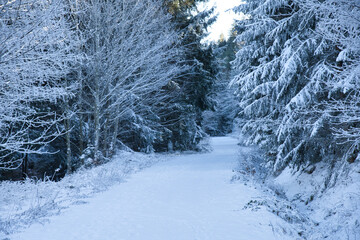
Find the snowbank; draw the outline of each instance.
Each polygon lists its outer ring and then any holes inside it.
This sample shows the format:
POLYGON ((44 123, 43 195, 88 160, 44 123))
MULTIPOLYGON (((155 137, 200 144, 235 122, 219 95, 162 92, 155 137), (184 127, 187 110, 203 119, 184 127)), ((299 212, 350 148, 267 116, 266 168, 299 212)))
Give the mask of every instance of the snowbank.
POLYGON ((89 169, 82 169, 58 182, 46 181, 39 181, 32 179, 28 179, 22 182, 12 182, 8 181, 0 182, 0 240, 5 239, 6 236, 31 225, 35 222, 43 223, 47 222, 47 217, 58 214, 64 209, 71 205, 82 204, 86 203, 88 198, 97 193, 105 190, 117 183, 125 181, 127 175, 131 174, 165 159, 158 155, 147 155, 140 153, 134 153, 122 151, 115 156, 112 161, 100 166, 89 169))
POLYGON ((246 207, 254 209, 265 208, 293 225, 294 229, 284 229, 278 228, 277 231, 282 231, 299 239, 316 240, 322 239, 337 240, 356 240, 360 239, 360 166, 359 162, 351 164, 347 163, 336 163, 335 161, 329 169, 329 163, 321 163, 296 171, 288 167, 279 176, 275 177, 268 175, 266 170, 262 165, 261 154, 257 148, 240 147, 240 154, 238 166, 235 170, 234 181, 240 180, 249 182, 249 184, 253 184, 267 193, 263 199, 255 199, 249 202, 246 207))
POLYGON ((307 239, 322 239, 337 240, 341 239, 354 240, 360 239, 360 164, 337 163, 333 168, 329 169, 329 164, 319 163, 301 171, 295 172, 288 168, 279 176, 273 180, 274 185, 282 189, 285 194, 287 199, 300 211, 306 215, 311 219, 312 224, 308 226, 307 233, 307 239))

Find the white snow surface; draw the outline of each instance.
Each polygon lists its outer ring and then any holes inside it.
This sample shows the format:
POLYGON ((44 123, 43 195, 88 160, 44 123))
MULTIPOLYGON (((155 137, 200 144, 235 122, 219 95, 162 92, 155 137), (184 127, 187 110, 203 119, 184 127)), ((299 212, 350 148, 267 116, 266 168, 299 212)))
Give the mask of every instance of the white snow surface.
POLYGON ((252 240, 294 239, 275 230, 280 225, 282 230, 289 227, 285 221, 263 208, 253 209, 243 207, 254 199, 261 199, 266 192, 256 189, 255 185, 239 181, 233 183, 231 179, 234 174, 232 170, 236 167, 239 147, 235 138, 227 137, 212 138, 213 152, 201 153, 165 155, 168 161, 162 161, 151 167, 132 175, 125 182, 116 184, 110 187, 105 191, 95 194, 83 204, 71 204, 58 215, 49 216, 47 222, 35 223, 21 232, 7 235, 5 239, 18 240, 86 240, 96 239, 107 240, 113 239, 120 240, 152 239, 161 240, 176 239, 187 240, 194 239, 205 240, 209 239, 220 240, 252 240))
POLYGON ((299 211, 309 219, 311 223, 306 226, 306 230, 307 240, 317 240, 321 239, 334 240, 360 240, 360 165, 358 161, 352 164, 346 163, 338 163, 336 171, 330 168, 324 163, 318 163, 314 166, 314 171, 310 174, 305 171, 294 171, 287 167, 281 175, 274 179, 274 186, 282 190, 293 207, 299 211))

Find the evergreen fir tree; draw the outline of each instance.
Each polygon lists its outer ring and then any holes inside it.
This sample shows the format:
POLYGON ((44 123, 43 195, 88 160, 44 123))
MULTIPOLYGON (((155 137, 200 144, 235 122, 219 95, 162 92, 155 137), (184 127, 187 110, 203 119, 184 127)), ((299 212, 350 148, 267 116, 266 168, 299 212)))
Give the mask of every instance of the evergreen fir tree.
POLYGON ((325 83, 333 74, 325 62, 332 62, 335 54, 331 48, 331 44, 321 35, 315 33, 318 21, 317 14, 317 8, 302 4, 300 1, 275 1, 253 0, 237 8, 238 11, 242 11, 250 15, 249 19, 237 23, 242 30, 237 39, 238 43, 242 45, 234 62, 237 75, 233 80, 233 84, 237 84, 239 88, 241 115, 244 120, 242 128, 249 137, 247 142, 259 144, 267 150, 268 165, 276 173, 281 172, 285 167, 306 165, 312 162, 321 160, 333 153, 335 142, 331 140, 331 132, 328 127, 329 123, 328 114, 322 110, 326 104, 328 90, 325 83))
POLYGON ((213 92, 215 104, 215 111, 205 111, 203 114, 203 123, 205 132, 213 136, 223 136, 233 131, 233 123, 238 111, 237 106, 237 100, 235 96, 235 87, 230 87, 229 84, 232 78, 233 71, 232 70, 231 63, 235 58, 235 54, 238 48, 238 44, 235 42, 236 34, 235 29, 231 30, 231 35, 227 41, 222 33, 218 43, 213 45, 214 58, 213 61, 217 68, 216 81, 213 88, 213 92))
MULTIPOLYGON (((168 105, 163 112, 167 112, 163 118, 162 124, 166 125, 171 132, 171 136, 169 140, 174 149, 195 149, 198 142, 204 137, 205 133, 203 132, 201 124, 202 120, 202 111, 213 108, 214 104, 210 95, 214 82, 215 69, 212 64, 212 49, 203 45, 201 41, 206 35, 205 29, 215 20, 209 17, 212 11, 198 12, 196 6, 200 1, 178 0, 174 1, 164 1, 173 17, 176 28, 180 31, 181 43, 185 48, 185 56, 183 64, 189 69, 180 78, 173 79, 173 83, 176 87, 169 94, 169 98, 172 98, 172 104, 168 105)), ((164 141, 162 145, 167 144, 164 141)))

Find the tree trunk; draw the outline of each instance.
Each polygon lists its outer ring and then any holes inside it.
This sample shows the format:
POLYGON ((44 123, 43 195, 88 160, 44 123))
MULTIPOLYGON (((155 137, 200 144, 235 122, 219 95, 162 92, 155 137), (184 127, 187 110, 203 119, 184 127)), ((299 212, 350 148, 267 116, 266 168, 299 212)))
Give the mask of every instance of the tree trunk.
MULTIPOLYGON (((83 127, 83 118, 81 112, 79 115, 79 147, 80 157, 83 153, 84 148, 84 144, 83 127)), ((84 164, 84 160, 85 159, 81 158, 82 160, 81 164, 83 165, 84 164)))
POLYGON ((71 147, 71 138, 70 121, 70 117, 68 113, 68 105, 66 102, 67 106, 67 116, 65 120, 66 134, 66 139, 67 151, 66 155, 67 155, 66 159, 67 167, 67 174, 71 174, 72 172, 72 164, 71 147))
MULTIPOLYGON (((99 149, 100 133, 101 129, 100 124, 100 85, 99 87, 100 81, 100 67, 99 65, 101 61, 100 52, 100 30, 99 21, 97 18, 95 32, 96 36, 95 43, 95 47, 94 51, 95 55, 95 75, 94 73, 95 79, 95 95, 94 118, 95 126, 94 153, 94 162, 95 164, 99 164, 100 157, 99 154, 99 149)), ((99 16, 96 17, 99 18, 99 16)))
POLYGON ((98 164, 99 162, 99 149, 100 131, 100 119, 99 121, 100 115, 99 117, 100 113, 99 104, 100 104, 99 99, 99 88, 98 84, 96 84, 95 103, 94 119, 95 123, 94 129, 95 131, 94 148, 94 160, 95 164, 98 164))
POLYGON ((116 145, 116 143, 118 131, 119 120, 117 116, 114 121, 114 130, 113 135, 111 140, 110 149, 110 154, 112 155, 114 152, 116 145))
POLYGON ((22 163, 22 177, 24 181, 27 178, 28 174, 28 155, 26 152, 25 157, 22 163))

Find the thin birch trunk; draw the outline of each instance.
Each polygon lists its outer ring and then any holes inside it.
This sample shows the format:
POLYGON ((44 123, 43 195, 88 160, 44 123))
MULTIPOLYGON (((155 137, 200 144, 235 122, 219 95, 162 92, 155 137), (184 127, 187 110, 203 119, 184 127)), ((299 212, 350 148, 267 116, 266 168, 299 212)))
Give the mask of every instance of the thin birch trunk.
POLYGON ((71 137, 70 120, 69 112, 68 101, 66 104, 66 113, 67 115, 65 120, 66 136, 67 154, 66 153, 67 157, 66 159, 67 167, 67 174, 71 174, 72 172, 72 166, 71 141, 71 137))

